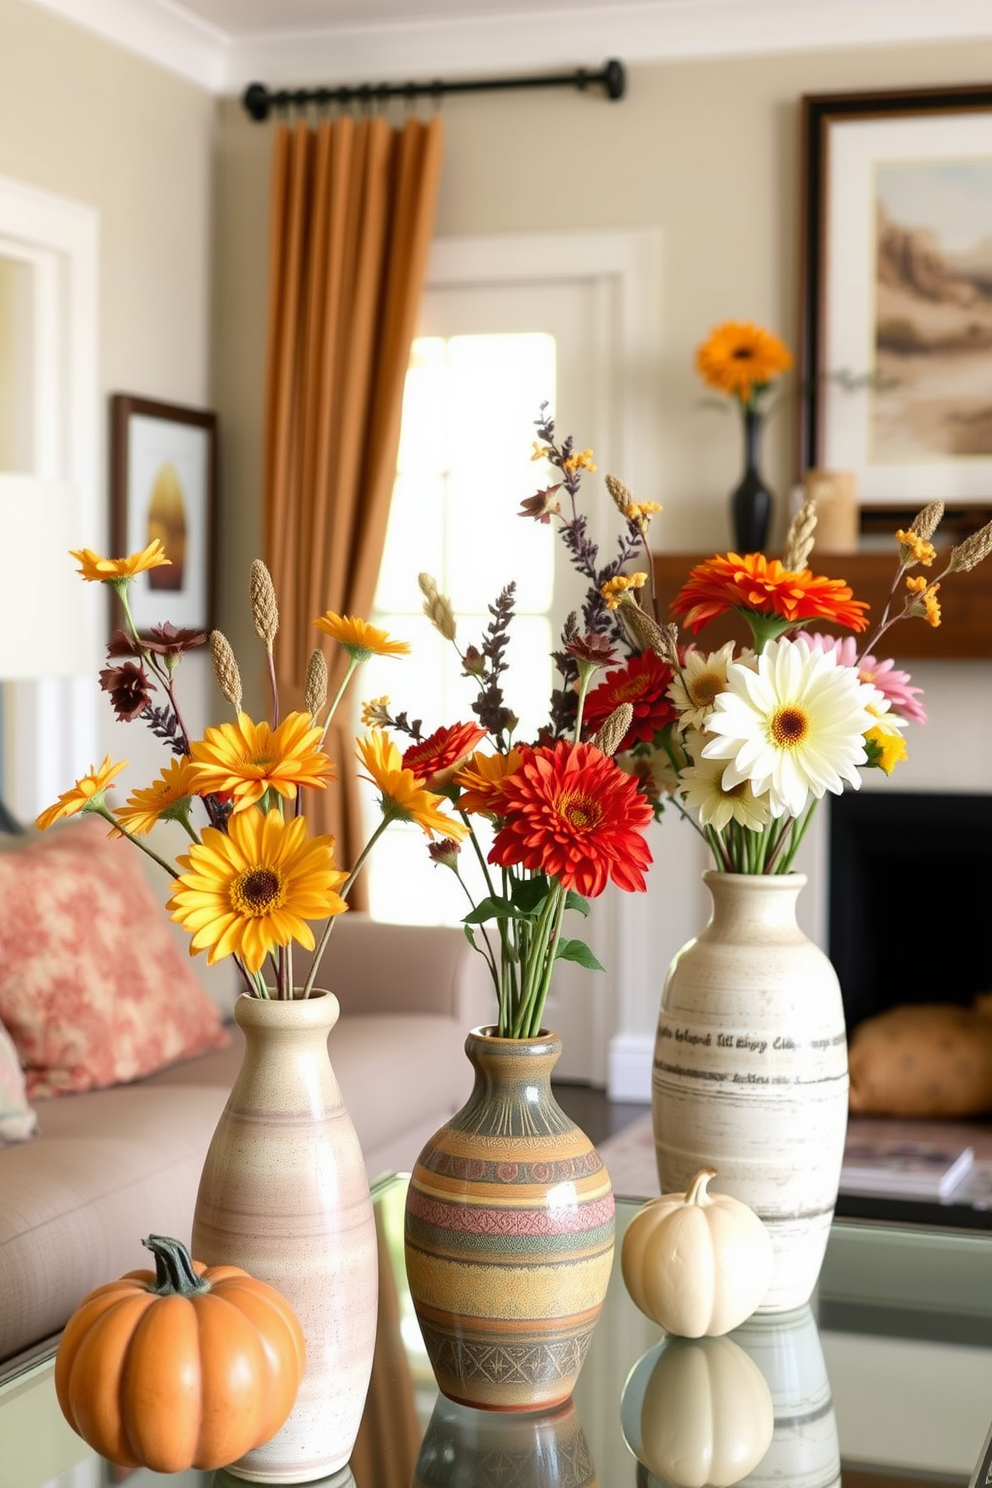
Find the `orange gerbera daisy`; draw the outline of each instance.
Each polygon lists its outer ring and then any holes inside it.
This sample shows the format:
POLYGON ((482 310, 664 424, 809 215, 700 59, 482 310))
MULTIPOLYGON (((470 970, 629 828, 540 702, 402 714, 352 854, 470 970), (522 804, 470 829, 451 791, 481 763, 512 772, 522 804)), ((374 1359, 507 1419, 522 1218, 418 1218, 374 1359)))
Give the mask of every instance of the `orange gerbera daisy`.
POLYGON ((319 921, 343 912, 348 906, 336 891, 348 875, 333 868, 333 839, 328 836, 308 837, 303 816, 285 821, 276 808, 264 815, 256 811, 232 818, 226 833, 210 826, 204 829, 202 842, 176 861, 186 870, 173 885, 173 894, 167 904, 171 917, 192 935, 191 955, 206 949, 208 965, 233 953, 254 973, 260 969, 267 953, 294 940, 313 951, 316 942, 307 920, 319 921))
POLYGON ((162 770, 158 780, 149 787, 135 789, 123 806, 115 808, 115 815, 129 832, 138 835, 147 834, 161 819, 175 819, 186 814, 191 796, 197 793, 195 770, 187 756, 171 760, 162 770))
POLYGON ((460 723, 449 727, 441 727, 426 739, 418 741, 405 750, 402 757, 402 764, 433 790, 441 790, 447 786, 453 776, 475 747, 485 736, 486 730, 470 723, 460 723))
POLYGON ((776 617, 791 625, 814 619, 828 620, 858 632, 867 626, 867 602, 854 599, 852 589, 842 581, 813 575, 809 569, 794 571, 784 568, 779 560, 769 560, 760 552, 742 556, 732 552, 711 558, 691 570, 689 578, 670 607, 673 616, 682 618, 695 633, 716 617, 732 609, 767 617, 776 617))
POLYGON ((325 790, 327 780, 334 778, 332 765, 319 746, 322 730, 312 726, 309 712, 291 712, 274 730, 265 722, 255 723, 242 711, 236 724, 227 723, 206 729, 203 740, 191 744, 193 788, 200 794, 231 793, 235 814, 261 800, 268 789, 287 799, 295 798, 297 787, 308 786, 325 790))
POLYGON ((366 739, 357 741, 360 758, 369 773, 365 777, 381 791, 381 806, 385 819, 416 822, 428 836, 436 835, 458 839, 466 835, 467 828, 442 812, 443 798, 427 790, 412 770, 404 768, 398 747, 380 730, 374 730, 366 739))
POLYGON ((79 550, 70 550, 70 555, 80 563, 79 573, 85 580, 105 582, 128 581, 141 572, 160 566, 171 564, 171 560, 166 557, 161 541, 156 537, 142 550, 123 558, 102 559, 94 550, 86 548, 79 550))
POLYGON ((364 661, 373 655, 386 656, 395 656, 409 653, 411 648, 408 642, 391 640, 386 632, 357 617, 343 616, 328 610, 325 615, 312 621, 315 627, 339 642, 356 661, 364 661))
POLYGON ((652 650, 632 657, 625 666, 607 673, 603 681, 589 692, 584 702, 583 725, 586 732, 593 734, 602 726, 618 706, 626 702, 634 707, 633 723, 617 748, 617 753, 629 750, 636 741, 653 741, 656 734, 676 717, 676 710, 667 696, 667 690, 672 681, 673 671, 652 650))
POLYGON ((637 781, 595 746, 558 741, 553 747, 524 748, 522 766, 503 782, 499 800, 503 821, 489 854, 489 861, 504 867, 521 866, 533 872, 541 872, 583 895, 593 897, 601 894, 610 879, 625 891, 644 891, 644 871, 652 857, 642 832, 653 818, 652 808, 638 788, 637 781))
POLYGON ((127 761, 111 764, 111 758, 107 754, 99 767, 93 766, 88 773, 76 781, 73 787, 60 795, 56 803, 40 814, 36 820, 36 828, 44 831, 58 820, 72 816, 80 812, 98 811, 105 806, 105 793, 116 775, 125 768, 127 761))
POLYGON ((774 377, 792 367, 792 357, 786 346, 775 335, 752 323, 728 321, 715 328, 696 352, 696 367, 705 382, 725 394, 738 397, 743 404, 750 403, 752 396, 774 377))
POLYGON ((462 791, 457 804, 460 811, 492 817, 501 814, 499 798, 503 781, 518 769, 522 761, 521 750, 512 747, 506 754, 486 755, 476 752, 454 779, 462 791))

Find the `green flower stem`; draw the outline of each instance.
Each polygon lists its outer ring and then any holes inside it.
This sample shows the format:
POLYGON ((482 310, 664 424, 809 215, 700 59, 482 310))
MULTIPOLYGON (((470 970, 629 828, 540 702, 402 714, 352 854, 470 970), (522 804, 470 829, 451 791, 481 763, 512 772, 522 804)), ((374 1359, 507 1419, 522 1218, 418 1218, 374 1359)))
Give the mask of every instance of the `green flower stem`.
POLYGON ((537 996, 532 1009, 526 1036, 535 1038, 540 1032, 546 1000, 549 992, 559 944, 566 901, 566 891, 559 882, 552 897, 557 897, 557 901, 550 938, 540 958, 541 972, 537 996))
MULTIPOLYGON (((494 984, 494 988, 498 1001, 500 994, 500 987, 498 967, 489 937, 489 935, 484 926, 480 925, 477 927, 482 935, 486 948, 481 952, 486 960, 494 984)), ((456 865, 449 870, 453 872, 469 903, 473 909, 476 907, 470 891, 462 878, 456 865)))
POLYGON ((598 668, 594 665, 580 662, 578 666, 579 689, 573 743, 578 744, 581 739, 581 731, 585 699, 593 677, 598 668))
POLYGON ((515 1015, 509 1036, 518 1038, 528 1036, 524 1031, 543 1010, 543 1003, 538 1002, 540 989, 544 981, 544 964, 561 898, 565 894, 560 884, 556 884, 542 907, 529 949, 523 983, 521 1001, 515 1015))
POLYGON ((328 709, 319 742, 320 747, 323 746, 329 726, 335 715, 338 706, 352 676, 360 664, 360 659, 349 653, 349 662, 343 679, 328 709))
POLYGON ((121 603, 127 624, 135 641, 140 645, 141 639, 133 618, 127 595, 127 590, 131 581, 130 577, 109 581, 114 589, 121 603))
POLYGON ((110 810, 105 804, 86 808, 90 813, 98 815, 107 821, 123 836, 137 847, 167 872, 172 879, 178 878, 178 868, 161 857, 145 843, 143 839, 127 829, 110 810))
POLYGON ((798 823, 794 820, 792 825, 790 846, 777 871, 783 874, 791 871, 791 866, 811 820, 818 803, 816 799, 810 802, 802 819, 798 823))

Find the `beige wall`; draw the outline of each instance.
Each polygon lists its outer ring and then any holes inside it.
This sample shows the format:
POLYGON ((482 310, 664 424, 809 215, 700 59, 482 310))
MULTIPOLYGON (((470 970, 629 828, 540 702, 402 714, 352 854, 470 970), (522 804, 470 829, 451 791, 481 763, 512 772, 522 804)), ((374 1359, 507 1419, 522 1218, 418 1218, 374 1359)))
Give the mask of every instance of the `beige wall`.
MULTIPOLYGON (((663 232, 662 343, 658 348, 663 392, 657 413, 665 444, 657 491, 641 492, 667 505, 656 533, 671 549, 715 545, 726 539, 725 497, 737 474, 739 433, 734 419, 698 407, 702 389, 692 370, 692 351, 712 324, 727 317, 757 319, 797 343, 799 96, 804 93, 973 81, 992 72, 992 46, 955 45, 854 50, 632 67, 628 99, 613 105, 598 97, 551 91, 445 99, 446 154, 437 228, 443 235, 657 225, 663 232)), ((258 536, 259 442, 255 422, 261 408, 268 130, 248 122, 235 100, 226 104, 218 154, 218 259, 225 269, 217 299, 215 395, 238 447, 227 452, 229 478, 236 471, 237 534, 232 534, 241 568, 258 536)), ((794 470, 792 419, 786 415, 769 429, 765 474, 783 494, 794 470)))
MULTIPOLYGON (((115 390, 201 407, 210 402, 210 351, 212 148, 216 101, 199 88, 22 0, 0 0, 0 175, 95 208, 99 214, 99 343, 100 491, 106 495, 107 398, 115 390)), ((160 747, 142 727, 118 725, 107 705, 101 713, 101 747, 134 761, 133 783, 147 783, 164 762, 160 747)), ((193 727, 199 728, 208 704, 208 668, 197 661, 188 670, 186 695, 193 727)), ((97 550, 107 547, 107 527, 88 540, 97 550)))

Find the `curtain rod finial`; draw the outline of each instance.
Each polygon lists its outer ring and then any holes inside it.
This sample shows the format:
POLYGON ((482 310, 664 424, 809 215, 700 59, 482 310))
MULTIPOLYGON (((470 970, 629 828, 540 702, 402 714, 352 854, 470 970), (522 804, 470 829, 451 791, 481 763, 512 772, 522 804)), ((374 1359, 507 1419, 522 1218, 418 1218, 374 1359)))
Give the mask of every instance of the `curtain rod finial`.
POLYGON ((604 82, 608 96, 611 101, 619 101, 626 95, 626 71, 622 62, 617 59, 611 59, 607 62, 604 72, 604 82))
POLYGON ((270 95, 265 85, 254 81, 247 86, 242 99, 243 105, 251 118, 257 122, 263 122, 267 119, 270 107, 270 95))

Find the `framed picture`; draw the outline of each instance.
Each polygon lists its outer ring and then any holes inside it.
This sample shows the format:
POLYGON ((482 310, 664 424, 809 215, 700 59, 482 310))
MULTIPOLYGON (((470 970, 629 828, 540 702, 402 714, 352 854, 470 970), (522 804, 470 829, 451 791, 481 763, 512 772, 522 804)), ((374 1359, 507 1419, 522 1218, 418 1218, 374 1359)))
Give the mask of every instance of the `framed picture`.
POLYGON ((915 91, 806 96, 803 100, 801 415, 800 450, 803 470, 816 466, 855 472, 861 506, 888 505, 913 509, 937 497, 960 508, 992 505, 992 84, 915 91))
MULTIPOLYGON (((155 537, 160 538, 171 563, 139 574, 128 589, 128 600, 138 632, 145 633, 154 625, 169 620, 174 626, 210 630, 213 607, 213 536, 216 472, 217 416, 212 412, 187 408, 118 393, 111 398, 111 511, 113 552, 119 556, 141 550, 155 537)), ((123 619, 115 596, 118 624, 123 619)))

